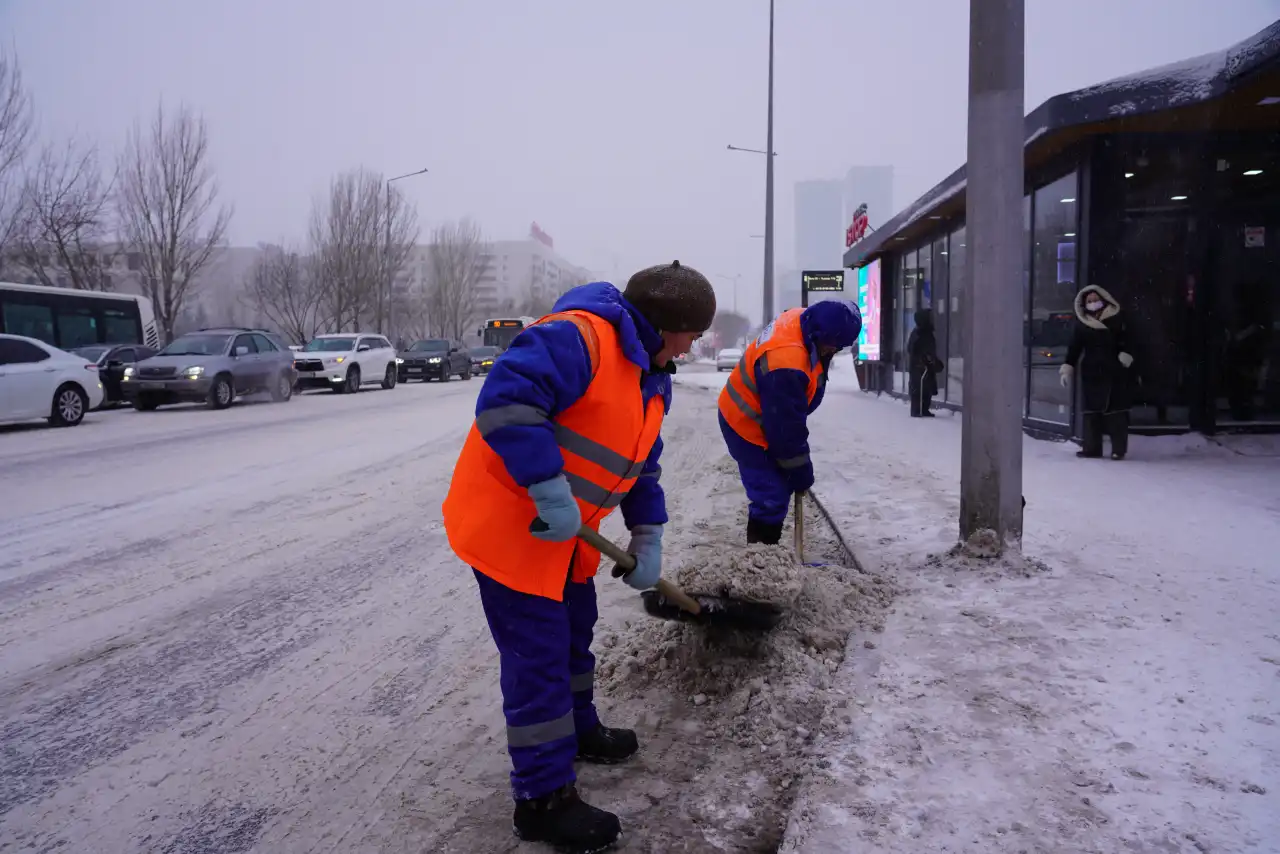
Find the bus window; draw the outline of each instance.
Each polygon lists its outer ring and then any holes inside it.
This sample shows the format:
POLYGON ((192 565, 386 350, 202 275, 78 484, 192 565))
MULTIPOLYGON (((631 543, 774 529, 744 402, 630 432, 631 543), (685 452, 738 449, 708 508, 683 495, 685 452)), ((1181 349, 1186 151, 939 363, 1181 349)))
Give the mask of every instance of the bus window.
POLYGON ((129 343, 144 343, 138 318, 126 310, 103 306, 101 310, 102 327, 104 335, 103 342, 108 344, 129 343))
POLYGON ((56 347, 53 312, 47 306, 20 303, 8 298, 3 305, 4 331, 9 334, 35 338, 56 347))
POLYGON ((58 311, 57 319, 59 346, 65 350, 99 343, 98 323, 90 306, 61 306, 58 311))

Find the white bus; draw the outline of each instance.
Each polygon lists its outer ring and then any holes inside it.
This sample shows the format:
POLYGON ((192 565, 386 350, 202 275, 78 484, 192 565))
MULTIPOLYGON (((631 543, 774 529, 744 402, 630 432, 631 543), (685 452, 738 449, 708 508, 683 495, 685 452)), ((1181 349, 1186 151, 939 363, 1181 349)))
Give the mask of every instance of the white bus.
POLYGON ((496 347, 500 351, 505 351, 516 335, 535 322, 536 318, 526 317, 496 318, 486 320, 484 326, 478 331, 483 346, 496 347))
POLYGON ((64 350, 99 344, 130 343, 159 348, 160 342, 151 301, 143 296, 0 282, 0 332, 34 338, 64 350))

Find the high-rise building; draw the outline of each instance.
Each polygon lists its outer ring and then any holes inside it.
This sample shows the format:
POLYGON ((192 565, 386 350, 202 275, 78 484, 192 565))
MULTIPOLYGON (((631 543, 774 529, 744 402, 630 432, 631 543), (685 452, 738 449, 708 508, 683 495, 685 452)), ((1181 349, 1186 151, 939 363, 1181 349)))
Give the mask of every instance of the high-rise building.
POLYGON ((887 222, 895 213, 893 205, 893 167, 888 165, 874 166, 854 166, 849 169, 843 182, 844 210, 844 228, 848 227, 857 208, 866 203, 870 228, 875 229, 887 222))
MULTIPOLYGON (((794 187, 795 247, 794 266, 798 269, 840 269, 843 253, 844 212, 842 183, 837 180, 809 180, 797 182, 794 187)), ((791 285, 779 283, 779 292, 791 285)))

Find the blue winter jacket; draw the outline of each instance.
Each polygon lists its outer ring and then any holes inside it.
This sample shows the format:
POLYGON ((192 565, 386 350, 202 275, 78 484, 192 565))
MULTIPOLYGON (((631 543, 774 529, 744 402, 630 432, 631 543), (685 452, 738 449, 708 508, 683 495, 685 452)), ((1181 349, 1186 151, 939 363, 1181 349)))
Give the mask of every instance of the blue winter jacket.
MULTIPOLYGON (((792 369, 774 369, 762 374, 757 359, 755 377, 762 406, 762 426, 770 455, 775 461, 807 457, 809 453, 807 416, 818 408, 825 396, 825 382, 820 384, 811 403, 808 399, 808 375, 803 371, 792 369)), ((851 346, 857 339, 862 326, 861 317, 855 304, 843 301, 822 301, 805 309, 800 320, 802 335, 809 353, 811 367, 819 363, 819 346, 829 346, 841 349, 851 346)), ((829 366, 829 360, 823 364, 824 376, 829 366)))
MULTIPOLYGON (((589 353, 576 325, 568 321, 550 321, 524 329, 495 361, 478 396, 476 414, 514 404, 531 407, 553 418, 584 396, 592 377, 589 353)), ((552 312, 582 310, 599 316, 616 327, 625 357, 642 368, 641 386, 645 405, 655 395, 662 395, 665 412, 670 410, 672 389, 670 373, 653 370, 652 358, 662 348, 661 336, 610 282, 597 282, 571 289, 556 302, 552 312)), ((523 488, 559 475, 565 465, 550 420, 531 425, 514 424, 501 427, 485 435, 487 443, 502 459, 509 474, 523 488)), ((642 470, 651 477, 639 477, 620 505, 627 528, 667 523, 664 491, 659 483, 662 440, 659 435, 642 470)))

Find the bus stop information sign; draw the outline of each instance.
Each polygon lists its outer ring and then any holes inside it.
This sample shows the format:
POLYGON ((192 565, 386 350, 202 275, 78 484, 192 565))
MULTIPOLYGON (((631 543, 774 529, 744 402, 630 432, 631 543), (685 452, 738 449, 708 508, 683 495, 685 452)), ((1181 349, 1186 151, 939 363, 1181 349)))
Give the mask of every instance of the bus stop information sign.
POLYGON ((841 270, 833 271, 802 271, 802 306, 808 307, 809 302, 808 295, 812 292, 843 292, 845 271, 841 270))

